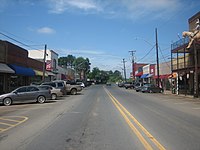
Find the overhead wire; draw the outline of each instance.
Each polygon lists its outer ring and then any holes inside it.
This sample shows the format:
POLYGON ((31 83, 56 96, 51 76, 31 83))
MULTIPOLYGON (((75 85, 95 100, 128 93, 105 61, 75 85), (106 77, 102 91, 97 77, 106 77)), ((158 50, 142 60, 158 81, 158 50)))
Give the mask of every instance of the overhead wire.
MULTIPOLYGON (((171 68, 167 62, 161 50, 160 46, 158 46, 160 52, 163 59, 164 59, 164 63, 166 63, 166 65, 170 68, 171 68)), ((168 60, 168 62, 169 62, 169 61, 168 60)))
POLYGON ((0 33, 0 34, 11 40, 12 40, 26 47, 28 47, 32 49, 37 50, 43 53, 41 50, 42 49, 38 49, 29 45, 26 44, 20 41, 5 34, 1 32, 0 33))
POLYGON ((143 57, 138 60, 138 62, 142 60, 150 54, 153 49, 154 49, 155 45, 147 52, 147 54, 143 56, 143 57))

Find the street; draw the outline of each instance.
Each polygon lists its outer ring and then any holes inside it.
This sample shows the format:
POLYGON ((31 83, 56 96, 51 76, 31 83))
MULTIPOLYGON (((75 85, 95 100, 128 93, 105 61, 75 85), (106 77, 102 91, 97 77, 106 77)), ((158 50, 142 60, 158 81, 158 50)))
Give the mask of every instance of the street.
POLYGON ((180 96, 166 95, 158 93, 141 93, 131 89, 127 90, 123 88, 120 88, 115 85, 108 86, 104 85, 94 85, 85 88, 79 95, 68 95, 54 101, 50 101, 43 104, 32 103, 26 104, 20 104, 9 106, 0 106, 0 149, 3 150, 134 150, 156 149, 185 150, 200 150, 200 100, 180 96))

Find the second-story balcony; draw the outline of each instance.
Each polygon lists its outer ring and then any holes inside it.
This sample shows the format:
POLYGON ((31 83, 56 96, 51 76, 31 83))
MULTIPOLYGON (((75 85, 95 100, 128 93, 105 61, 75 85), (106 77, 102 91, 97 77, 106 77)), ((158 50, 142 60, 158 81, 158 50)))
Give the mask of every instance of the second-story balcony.
POLYGON ((171 49, 172 53, 178 53, 176 52, 180 53, 184 53, 184 52, 188 53, 191 52, 187 49, 186 48, 189 42, 189 38, 187 37, 185 38, 183 38, 177 41, 172 44, 171 45, 171 49))
POLYGON ((186 69, 190 69, 194 68, 194 56, 193 49, 187 49, 188 44, 189 42, 189 38, 187 37, 188 38, 183 38, 177 41, 171 45, 171 53, 172 61, 171 59, 172 66, 172 70, 174 71, 186 69))

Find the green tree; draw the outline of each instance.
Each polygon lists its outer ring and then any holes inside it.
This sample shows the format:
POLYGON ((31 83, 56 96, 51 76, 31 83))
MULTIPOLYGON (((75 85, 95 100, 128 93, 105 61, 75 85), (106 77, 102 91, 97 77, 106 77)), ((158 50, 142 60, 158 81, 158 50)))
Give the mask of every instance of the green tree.
POLYGON ((80 79, 86 79, 86 75, 90 72, 90 62, 88 58, 84 59, 83 57, 78 57, 78 59, 77 57, 73 63, 74 67, 76 71, 76 73, 78 73, 80 77, 80 79))
POLYGON ((72 69, 73 64, 76 59, 76 57, 72 55, 68 55, 67 57, 60 57, 58 60, 58 65, 60 66, 67 67, 71 67, 72 69))

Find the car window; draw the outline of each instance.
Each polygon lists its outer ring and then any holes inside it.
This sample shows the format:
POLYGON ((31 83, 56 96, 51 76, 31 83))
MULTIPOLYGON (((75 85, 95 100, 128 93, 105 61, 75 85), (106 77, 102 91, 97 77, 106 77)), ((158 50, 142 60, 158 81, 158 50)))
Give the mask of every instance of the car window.
POLYGON ((39 91, 39 89, 35 87, 27 87, 27 92, 35 91, 39 91))
POLYGON ((57 83, 58 87, 63 87, 65 85, 61 82, 59 82, 57 83))
POLYGON ((42 90, 47 90, 49 88, 46 86, 39 86, 41 87, 37 87, 42 90))
POLYGON ((26 92, 26 87, 22 87, 18 89, 15 91, 19 93, 26 92))
POLYGON ((49 83, 43 83, 43 85, 50 85, 51 86, 56 87, 56 83, 51 82, 49 83))

